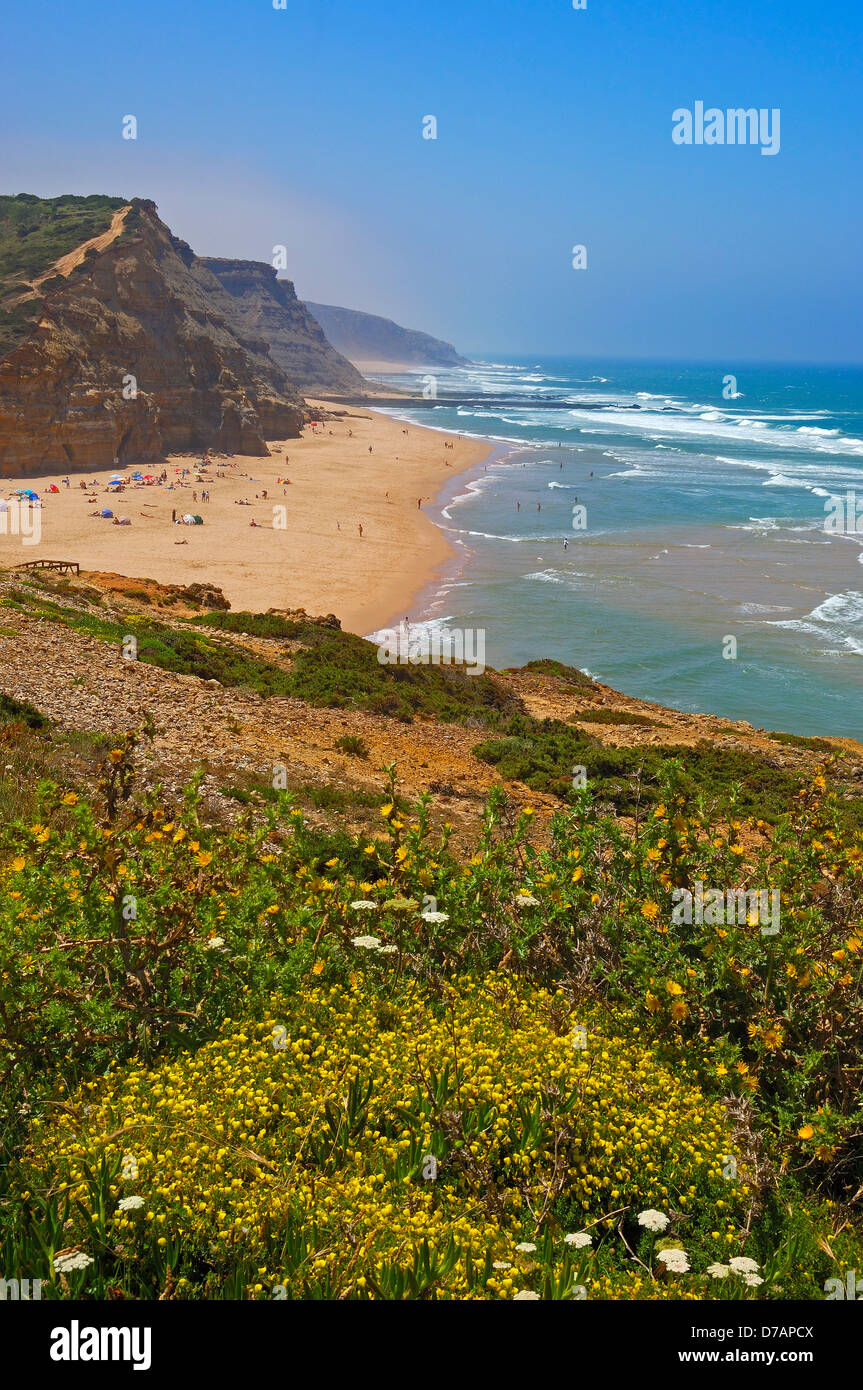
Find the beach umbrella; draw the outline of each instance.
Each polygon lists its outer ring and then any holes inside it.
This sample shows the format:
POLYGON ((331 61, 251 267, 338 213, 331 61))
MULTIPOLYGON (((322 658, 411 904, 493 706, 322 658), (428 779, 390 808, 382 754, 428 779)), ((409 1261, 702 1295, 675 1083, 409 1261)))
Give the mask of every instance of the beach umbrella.
POLYGON ((203 525, 203 518, 197 514, 193 514, 193 519, 195 524, 199 525, 203 525))
POLYGON ((113 511, 107 508, 101 509, 101 518, 113 518, 113 511))
POLYGON ((23 494, 31 500, 38 500, 38 493, 30 489, 26 489, 23 494))

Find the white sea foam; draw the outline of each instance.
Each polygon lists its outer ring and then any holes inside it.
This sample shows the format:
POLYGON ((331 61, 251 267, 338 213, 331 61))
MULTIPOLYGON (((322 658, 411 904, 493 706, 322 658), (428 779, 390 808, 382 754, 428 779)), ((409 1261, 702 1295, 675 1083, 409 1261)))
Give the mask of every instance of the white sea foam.
POLYGON ((566 582, 555 570, 547 570, 528 573, 523 578, 547 583, 562 584, 566 582))
POLYGON ((549 538, 545 536, 532 537, 503 535, 474 530, 468 530, 466 534, 473 537, 498 540, 516 543, 526 540, 545 540, 549 538))
POLYGON ((690 409, 699 412, 677 414, 644 410, 583 410, 573 408, 568 412, 574 420, 584 421, 583 433, 603 433, 609 429, 657 433, 664 436, 687 435, 692 437, 719 438, 736 441, 746 437, 762 445, 768 437, 771 444, 784 449, 802 449, 863 456, 863 440, 831 432, 829 445, 826 436, 791 428, 785 416, 779 417, 785 427, 771 428, 771 420, 748 415, 738 417, 718 412, 715 408, 697 406, 690 409))
POLYGON ((839 642, 841 646, 857 655, 863 656, 863 593, 856 591, 847 591, 829 597, 802 618, 775 621, 772 626, 803 632, 831 643, 839 642))
POLYGON ((763 482, 762 486, 767 487, 772 486, 795 487, 810 488, 802 479, 790 478, 781 473, 775 473, 763 482))

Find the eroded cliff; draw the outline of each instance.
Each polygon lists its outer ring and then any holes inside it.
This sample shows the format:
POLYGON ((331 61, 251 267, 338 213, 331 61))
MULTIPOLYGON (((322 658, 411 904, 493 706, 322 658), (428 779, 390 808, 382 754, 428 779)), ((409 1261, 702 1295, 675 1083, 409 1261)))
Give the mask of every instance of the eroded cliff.
POLYGON ((237 318, 244 330, 268 342, 271 358, 302 391, 323 393, 364 394, 369 386, 357 369, 331 345, 320 325, 297 296, 292 281, 278 279, 276 270, 266 263, 231 259, 201 258, 199 263, 216 277, 232 300, 237 318))
POLYGON ((294 385, 269 354, 266 341, 246 332, 236 316, 234 300, 186 244, 173 236, 150 201, 134 200, 115 219, 112 236, 101 235, 79 258, 74 251, 28 280, 21 276, 2 306, 9 312, 32 316, 34 301, 40 312, 25 336, 0 358, 0 476, 24 476, 59 468, 72 470, 157 460, 169 452, 210 449, 262 455, 268 452, 264 439, 296 437, 304 419, 304 402, 294 385))

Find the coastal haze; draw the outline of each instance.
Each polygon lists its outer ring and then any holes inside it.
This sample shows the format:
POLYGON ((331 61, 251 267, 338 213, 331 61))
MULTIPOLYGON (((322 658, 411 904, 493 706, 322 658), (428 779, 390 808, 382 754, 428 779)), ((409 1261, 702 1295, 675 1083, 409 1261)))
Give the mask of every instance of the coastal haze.
POLYGON ((30 1303, 17 1340, 48 1368, 79 1360, 176 1367, 185 1380, 283 1355, 291 1303, 585 1301, 596 1354, 625 1375, 703 1361, 816 1364, 820 1383, 849 1351, 855 1321, 822 1305, 863 1299, 863 354, 860 257, 860 3, 560 0, 361 6, 342 0, 152 0, 132 13, 98 0, 46 4, 4 18, 4 82, 0 91, 0 1264, 0 1300, 30 1303))
MULTIPOLYGON (((456 513, 427 510, 443 537, 422 528, 407 600, 423 589, 432 606, 408 602, 412 619, 442 615, 430 588, 446 541, 459 559, 458 618, 482 624, 498 663, 554 653, 644 696, 806 731, 859 732, 859 715, 845 723, 845 700, 857 694, 862 601, 854 532, 820 537, 818 500, 856 486, 859 383, 833 366, 862 360, 856 235, 861 213, 859 183, 843 178, 834 130, 847 127, 855 79, 852 9, 835 3, 824 29, 801 3, 790 7, 807 44, 785 42, 788 15, 760 15, 757 44, 738 42, 749 23, 746 6, 693 8, 673 0, 655 18, 643 6, 511 7, 503 33, 495 6, 437 6, 435 24, 401 14, 398 63, 376 28, 339 2, 330 7, 327 63, 301 66, 278 90, 276 119, 257 94, 285 50, 314 50, 319 22, 308 6, 209 6, 205 23, 155 2, 135 42, 99 22, 102 6, 90 4, 91 63, 103 52, 110 87, 67 118, 66 65, 23 129, 14 86, 27 69, 25 19, 9 19, 10 79, 1 98, 7 131, 1 172, 8 192, 114 194, 147 201, 197 258, 165 283, 186 279, 253 349, 243 402, 217 387, 205 408, 196 388, 189 410, 219 413, 218 427, 189 434, 173 423, 160 442, 170 449, 226 447, 242 456, 286 431, 256 411, 248 387, 261 394, 260 342, 284 377, 265 397, 328 396, 356 403, 381 389, 467 398, 498 388, 504 403, 494 410, 440 407, 436 422, 463 434, 531 445, 527 459, 502 460, 456 513), (503 524, 532 478, 543 443, 565 446, 566 472, 533 531, 548 549, 522 562, 525 519, 503 524), (587 529, 562 556, 566 489, 580 482, 588 444, 598 448, 587 529), (637 89, 601 99, 603 65, 611 52, 622 83, 637 71, 637 89), (524 396, 555 390, 569 409, 524 415, 524 396), (192 81, 168 81, 187 41, 198 56, 192 81), (230 117, 215 98, 226 52, 232 52, 230 117), (500 158, 518 196, 497 216, 500 158), (801 187, 832 186, 830 217, 801 187), (717 657, 726 634, 742 638, 736 662, 717 657), (480 34, 490 59, 477 68, 464 66, 480 34), (845 34, 847 59, 836 73, 825 60, 845 34), (481 597, 507 577, 503 607, 481 597), (513 556, 494 535, 520 537, 513 556), (303 160, 291 153, 301 123, 303 160)), ((13 487, 77 468, 143 465, 160 451, 146 410, 110 444, 77 452, 70 424, 59 456, 31 462, 13 385, 0 465, 13 487)), ((346 554, 345 512, 353 538, 350 562, 363 586, 376 572, 369 552, 392 534, 377 518, 364 547, 357 529, 381 489, 375 471, 361 485, 346 459, 345 508, 322 485, 312 534, 346 554)), ((280 567, 280 602, 338 607, 339 587, 309 586, 307 563, 287 544, 280 567)), ((79 42, 69 14, 54 6, 44 61, 79 42)), ((119 334, 97 371, 123 379, 135 354, 119 334)), ((81 547, 43 497, 51 545, 81 547)), ((44 390, 45 422, 64 408, 52 384, 44 390)), ((15 264, 9 263, 5 296, 17 314, 15 264)), ((458 465, 428 442, 439 469, 458 465)), ((158 407, 163 426, 174 405, 166 398, 158 407)))

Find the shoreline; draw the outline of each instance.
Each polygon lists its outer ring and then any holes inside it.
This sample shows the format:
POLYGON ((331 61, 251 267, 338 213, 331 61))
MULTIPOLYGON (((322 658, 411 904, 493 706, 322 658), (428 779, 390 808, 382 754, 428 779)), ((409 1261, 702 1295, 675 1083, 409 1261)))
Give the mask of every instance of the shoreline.
POLYGON ((490 465, 502 461, 517 445, 489 438, 489 452, 473 466, 461 471, 458 477, 459 487, 455 486, 455 479, 448 479, 438 494, 429 510, 429 518, 447 542, 449 553, 440 563, 416 597, 408 613, 412 623, 419 624, 444 621, 442 614, 430 611, 436 602, 442 610, 445 602, 441 595, 444 585, 451 589, 459 582, 467 566, 475 554, 475 550, 464 541, 457 542, 450 539, 447 530, 447 523, 452 524, 452 519, 446 515, 447 509, 473 494, 473 484, 478 482, 490 465))
POLYGON ((211 583, 222 589, 234 610, 303 609, 314 616, 335 612, 345 630, 363 636, 400 621, 454 553, 453 545, 424 509, 435 505, 454 477, 479 466, 494 448, 493 443, 402 421, 369 405, 341 408, 314 398, 308 404, 334 416, 304 427, 300 438, 269 442, 270 457, 213 457, 202 471, 199 456, 171 456, 163 463, 119 468, 124 477, 167 474, 167 482, 124 487, 118 495, 107 490, 112 468, 77 474, 48 473, 24 479, 3 478, 0 493, 8 498, 18 487, 33 488, 42 498, 40 543, 24 546, 22 536, 0 531, 0 565, 9 568, 43 558, 77 561, 83 571, 116 573, 166 584, 211 583), (204 526, 172 524, 172 513, 202 515, 204 526), (104 508, 131 519, 129 528, 91 514, 104 508), (79 483, 95 481, 96 487, 82 489, 79 483))

